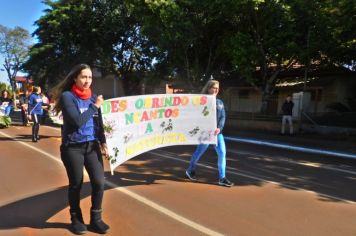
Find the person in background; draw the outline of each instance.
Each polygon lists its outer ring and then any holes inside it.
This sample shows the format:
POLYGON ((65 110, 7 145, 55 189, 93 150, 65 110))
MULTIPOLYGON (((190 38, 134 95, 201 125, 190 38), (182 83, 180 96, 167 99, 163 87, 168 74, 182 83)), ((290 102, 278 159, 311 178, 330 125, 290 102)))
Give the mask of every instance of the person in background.
POLYGON ((289 128, 289 134, 292 135, 293 135, 293 123, 292 118, 294 103, 293 104, 291 95, 287 95, 286 99, 282 106, 282 121, 281 134, 284 135, 285 133, 285 126, 286 122, 288 122, 289 128))
POLYGON ((69 183, 68 197, 70 209, 71 223, 71 228, 74 233, 79 234, 85 233, 88 229, 84 223, 80 206, 80 196, 83 180, 83 166, 89 175, 92 189, 91 200, 90 221, 89 230, 97 233, 104 234, 109 230, 109 226, 102 220, 102 203, 104 191, 104 171, 102 153, 107 157, 108 153, 104 132, 101 113, 99 109, 104 101, 102 95, 97 96, 92 94, 91 88, 92 80, 92 70, 87 64, 79 64, 73 68, 61 83, 56 86, 53 90, 54 109, 56 113, 62 112, 63 119, 62 134, 62 143, 60 147, 61 157, 67 172, 69 183))
POLYGON ((27 126, 28 124, 27 112, 28 110, 28 100, 29 92, 30 91, 26 90, 19 96, 19 105, 21 110, 21 114, 22 122, 23 126, 27 126))
MULTIPOLYGON (((226 117, 225 112, 223 101, 219 99, 216 99, 217 126, 214 134, 217 135, 217 145, 215 146, 215 150, 218 156, 218 160, 217 162, 218 166, 219 176, 218 184, 222 186, 230 187, 234 185, 232 182, 227 179, 225 175, 226 163, 226 148, 223 134, 222 133, 224 126, 226 117)), ((200 158, 206 151, 209 145, 210 144, 199 144, 196 149, 191 158, 189 166, 185 173, 187 177, 191 180, 195 181, 196 177, 195 172, 197 164, 200 158)), ((201 94, 208 94, 216 96, 219 92, 219 82, 216 80, 209 80, 204 87, 201 94)))
POLYGON ((45 124, 47 116, 48 116, 48 114, 50 106, 50 102, 48 96, 47 97, 46 93, 41 93, 43 104, 42 103, 43 113, 41 123, 41 124, 45 124))
POLYGON ((35 86, 34 85, 32 94, 29 96, 28 101, 28 114, 30 118, 33 122, 32 131, 32 142, 36 142, 41 139, 40 138, 39 133, 40 125, 43 113, 42 103, 43 104, 41 93, 41 87, 37 86, 35 86))
POLYGON ((0 106, 4 106, 5 108, 5 114, 6 116, 10 116, 11 113, 13 109, 13 101, 10 96, 8 91, 7 90, 3 90, 1 94, 0 101, 0 106))

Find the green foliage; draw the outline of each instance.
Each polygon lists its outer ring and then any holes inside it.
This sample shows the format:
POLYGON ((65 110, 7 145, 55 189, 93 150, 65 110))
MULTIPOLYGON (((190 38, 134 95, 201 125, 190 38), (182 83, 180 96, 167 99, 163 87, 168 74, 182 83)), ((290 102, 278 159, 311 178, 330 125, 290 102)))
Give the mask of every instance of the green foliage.
POLYGON ((98 47, 91 36, 92 30, 89 26, 91 22, 90 13, 88 10, 91 1, 46 1, 46 4, 50 7, 46 10, 46 14, 35 22, 38 27, 33 34, 37 36, 38 42, 31 49, 30 54, 30 58, 24 66, 37 81, 36 82, 42 85, 46 83, 53 84, 57 83, 70 68, 73 65, 79 63, 86 63, 91 64, 94 59, 90 58, 90 53, 98 47), (84 50, 81 48, 87 48, 89 44, 93 48, 90 50, 84 50))
POLYGON ((332 44, 327 48, 326 52, 328 56, 330 61, 342 65, 346 64, 350 66, 353 70, 356 70, 356 6, 356 2, 351 0, 344 0, 336 1, 328 0, 324 2, 323 13, 329 17, 327 22, 331 40, 332 44))
MULTIPOLYGON (((350 34, 345 38, 340 37, 346 32, 351 32, 349 29, 353 23, 342 25, 338 19, 340 15, 339 11, 343 12, 348 11, 347 16, 349 17, 353 15, 356 8, 349 6, 355 6, 349 1, 323 1, 293 0, 283 1, 272 0, 268 1, 247 1, 240 6, 240 17, 235 20, 236 30, 228 41, 229 46, 226 51, 235 69, 249 82, 259 88, 262 92, 263 104, 262 111, 267 108, 268 98, 273 92, 278 79, 278 75, 287 71, 295 65, 304 65, 307 71, 311 63, 313 67, 321 67, 327 64, 339 63, 341 65, 347 64, 351 65, 355 63, 355 53, 352 53, 354 45, 343 51, 344 45, 350 45, 350 39, 355 39, 353 30, 353 38, 350 34), (344 32, 337 35, 337 32, 344 32), (343 45, 343 41, 348 42, 343 45)), ((353 25, 352 29, 356 29, 353 25)))
POLYGON ((12 117, 6 116, 0 116, 0 128, 6 128, 10 126, 12 121, 11 118, 12 117))
POLYGON ((4 62, 3 66, 7 74, 12 90, 15 91, 16 89, 15 76, 16 78, 17 73, 23 69, 22 67, 24 62, 28 56, 28 52, 30 44, 30 35, 28 31, 20 27, 16 27, 12 29, 4 26, 0 25, 0 54, 4 57, 4 62))
POLYGON ((30 57, 25 66, 28 71, 41 83, 54 84, 76 63, 87 63, 100 69, 103 74, 113 73, 123 80, 126 92, 133 92, 141 82, 150 83, 156 79, 169 78, 182 80, 194 90, 212 75, 217 79, 239 75, 262 91, 264 100, 268 102, 268 96, 273 93, 279 74, 287 71, 295 65, 304 66, 308 70, 310 64, 315 67, 327 64, 349 65, 355 67, 356 38, 355 1, 349 0, 334 1, 330 0, 227 0, 223 1, 215 0, 202 1, 198 0, 114 0, 110 1, 96 0, 62 0, 54 1, 46 0, 48 7, 45 15, 36 21, 37 28, 34 34, 39 42, 31 48, 30 57))
POLYGON ((9 95, 12 96, 12 91, 11 86, 5 83, 0 82, 0 92, 2 92, 4 90, 8 90, 9 91, 9 95))
POLYGON ((196 85, 204 82, 213 74, 217 77, 222 76, 221 72, 230 70, 230 63, 224 50, 226 37, 231 33, 232 26, 227 16, 233 13, 233 6, 235 1, 224 1, 223 5, 220 1, 210 1, 186 0, 184 1, 146 1, 148 10, 143 26, 143 32, 157 47, 160 53, 156 69, 164 72, 166 76, 170 76, 176 79, 182 79, 193 88, 196 85))
MULTIPOLYGON (((31 58, 26 64, 27 70, 43 83, 56 84, 73 65, 80 63, 87 63, 100 69, 103 75, 113 73, 119 77, 124 78, 128 76, 132 73, 149 70, 151 66, 154 50, 146 38, 141 36, 140 31, 140 26, 137 21, 132 5, 135 1, 115 1, 87 0, 69 1, 47 1, 48 8, 45 15, 35 22, 38 27, 34 33, 37 37, 39 42, 31 49, 31 58)), ((128 91, 130 89, 129 80, 123 80, 128 91)))

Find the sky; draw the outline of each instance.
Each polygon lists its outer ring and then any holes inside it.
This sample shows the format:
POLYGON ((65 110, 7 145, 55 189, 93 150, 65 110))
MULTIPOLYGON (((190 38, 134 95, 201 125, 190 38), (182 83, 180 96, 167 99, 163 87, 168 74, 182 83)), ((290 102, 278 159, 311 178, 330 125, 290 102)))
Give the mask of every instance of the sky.
MULTIPOLYGON (((0 0, 0 24, 9 28, 13 28, 17 26, 21 27, 29 31, 30 34, 32 34, 36 28, 33 24, 38 19, 44 14, 42 11, 48 7, 42 3, 42 0, 0 0)), ((0 70, 0 82, 9 83, 7 76, 5 72, 0 70)), ((3 69, 3 59, 0 55, 0 69, 3 69)), ((19 73, 18 75, 23 75, 23 73, 19 73)))

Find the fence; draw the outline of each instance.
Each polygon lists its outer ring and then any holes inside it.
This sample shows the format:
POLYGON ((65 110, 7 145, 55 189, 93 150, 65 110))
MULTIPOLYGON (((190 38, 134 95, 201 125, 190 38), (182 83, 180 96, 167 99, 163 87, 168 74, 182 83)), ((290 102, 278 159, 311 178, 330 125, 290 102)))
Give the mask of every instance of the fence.
MULTIPOLYGON (((303 113, 300 120, 301 124, 304 124, 316 126, 327 126, 349 128, 356 128, 356 112, 320 112, 316 113, 304 112, 303 113)), ((276 115, 263 114, 255 112, 237 112, 227 111, 227 117, 231 120, 257 121, 261 121, 280 122, 281 120, 281 115, 276 114, 276 115)), ((299 122, 297 119, 296 122, 299 122)))
POLYGON ((303 116, 303 122, 310 122, 310 119, 315 122, 317 125, 322 126, 332 126, 341 127, 352 128, 356 128, 356 112, 319 112, 315 113, 305 113, 303 116), (310 118, 309 120, 308 117, 310 118))

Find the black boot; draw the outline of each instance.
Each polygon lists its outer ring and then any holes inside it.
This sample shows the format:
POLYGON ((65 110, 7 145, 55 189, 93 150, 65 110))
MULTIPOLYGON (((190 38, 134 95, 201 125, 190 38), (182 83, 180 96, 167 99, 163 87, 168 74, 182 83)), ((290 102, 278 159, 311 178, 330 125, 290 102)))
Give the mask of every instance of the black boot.
POLYGON ((71 219, 71 229, 74 234, 78 234, 79 235, 84 234, 87 232, 87 228, 85 224, 84 223, 82 215, 80 208, 79 210, 73 211, 72 210, 70 211, 71 219))
POLYGON ((35 125, 36 127, 35 123, 32 127, 32 142, 37 142, 36 129, 35 125))
POLYGON ((103 222, 101 217, 102 209, 91 209, 91 215, 90 226, 89 226, 91 231, 101 234, 105 234, 109 230, 109 226, 105 223, 103 222))
POLYGON ((39 142, 40 139, 39 132, 40 125, 38 124, 37 123, 35 131, 36 138, 39 142))

